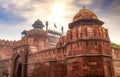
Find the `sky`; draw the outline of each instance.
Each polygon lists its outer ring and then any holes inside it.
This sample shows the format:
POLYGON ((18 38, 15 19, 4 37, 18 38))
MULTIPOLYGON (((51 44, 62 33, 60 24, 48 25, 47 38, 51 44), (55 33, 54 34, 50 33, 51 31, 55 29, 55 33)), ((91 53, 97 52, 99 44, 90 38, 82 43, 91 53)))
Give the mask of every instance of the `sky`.
POLYGON ((53 29, 54 27, 54 22, 58 28, 55 30, 60 31, 62 25, 64 28, 65 32, 66 32, 68 28, 68 24, 72 22, 74 17, 76 13, 78 13, 81 8, 82 10, 83 3, 85 4, 86 8, 92 11, 97 15, 99 19, 105 22, 106 23, 102 26, 108 29, 109 31, 110 40, 113 42, 120 44, 120 27, 119 23, 120 17, 120 0, 82 0, 0 0, 0 39, 13 40, 17 40, 21 39, 21 32, 24 30, 28 30, 32 29, 32 24, 33 24, 35 20, 40 19, 44 25, 47 20, 49 24, 49 29, 53 29))

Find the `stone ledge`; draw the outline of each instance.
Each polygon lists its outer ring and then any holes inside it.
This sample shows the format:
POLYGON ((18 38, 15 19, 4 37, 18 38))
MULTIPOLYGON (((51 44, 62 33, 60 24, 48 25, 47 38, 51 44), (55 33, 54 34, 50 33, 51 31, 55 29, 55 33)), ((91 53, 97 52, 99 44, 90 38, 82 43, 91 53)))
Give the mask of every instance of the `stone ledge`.
POLYGON ((100 57, 102 56, 103 57, 108 57, 112 58, 112 55, 99 54, 82 54, 80 55, 68 56, 67 59, 71 58, 80 57, 97 57, 95 56, 100 57))

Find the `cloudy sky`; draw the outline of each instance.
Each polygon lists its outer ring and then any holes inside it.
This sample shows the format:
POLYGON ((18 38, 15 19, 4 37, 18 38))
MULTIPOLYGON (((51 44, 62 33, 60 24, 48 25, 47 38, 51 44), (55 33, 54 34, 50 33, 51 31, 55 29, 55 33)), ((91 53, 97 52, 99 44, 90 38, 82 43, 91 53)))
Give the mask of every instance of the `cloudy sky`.
POLYGON ((83 2, 85 3, 86 7, 87 8, 92 11, 97 15, 99 19, 105 22, 104 27, 109 29, 109 35, 112 42, 115 42, 120 44, 120 27, 119 23, 120 17, 120 0, 86 0, 86 2, 85 2, 82 0, 0 0, 0 37, 1 39, 12 40, 17 40, 21 38, 21 34, 20 33, 24 30, 28 30, 32 28, 31 24, 35 23, 33 22, 39 18, 43 23, 44 25, 46 20, 47 21, 49 22, 49 28, 52 29, 53 29, 53 25, 55 22, 58 28, 56 29, 60 31, 60 27, 63 26, 67 31, 68 23, 72 22, 72 20, 75 14, 81 9, 82 9, 83 2))

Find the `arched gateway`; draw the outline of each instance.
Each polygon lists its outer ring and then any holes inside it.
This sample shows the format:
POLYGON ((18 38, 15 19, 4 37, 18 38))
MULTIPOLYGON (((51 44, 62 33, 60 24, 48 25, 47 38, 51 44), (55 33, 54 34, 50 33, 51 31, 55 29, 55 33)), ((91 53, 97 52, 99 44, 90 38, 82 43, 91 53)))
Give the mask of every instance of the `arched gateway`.
POLYGON ((26 65, 24 65, 27 61, 27 56, 26 58, 27 54, 27 50, 26 50, 23 52, 24 51, 18 52, 17 53, 13 55, 13 59, 12 72, 11 77, 26 77, 26 72, 25 68, 26 70, 26 65))

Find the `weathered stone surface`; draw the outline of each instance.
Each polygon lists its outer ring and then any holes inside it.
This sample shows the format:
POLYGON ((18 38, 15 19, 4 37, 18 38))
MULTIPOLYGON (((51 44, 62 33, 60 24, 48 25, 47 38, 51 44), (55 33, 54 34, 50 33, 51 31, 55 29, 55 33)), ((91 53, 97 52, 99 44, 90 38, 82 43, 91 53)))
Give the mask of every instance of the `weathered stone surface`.
POLYGON ((112 47, 112 50, 113 62, 114 69, 115 77, 119 77, 120 75, 120 48, 112 47))

